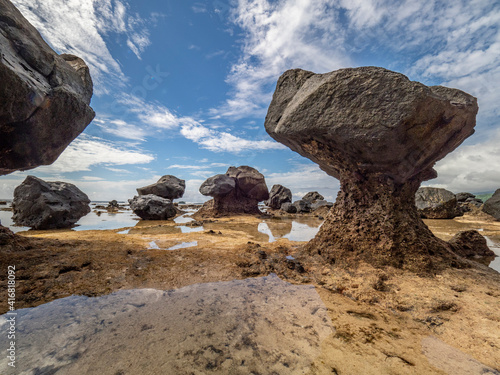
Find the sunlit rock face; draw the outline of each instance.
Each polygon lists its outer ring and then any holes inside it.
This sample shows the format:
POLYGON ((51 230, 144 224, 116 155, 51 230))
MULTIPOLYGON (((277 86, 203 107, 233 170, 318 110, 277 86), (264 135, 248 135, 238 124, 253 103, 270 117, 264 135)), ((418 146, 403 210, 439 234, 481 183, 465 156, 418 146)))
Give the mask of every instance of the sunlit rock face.
POLYGON ((376 265, 391 265, 419 270, 432 269, 439 263, 451 263, 453 256, 448 245, 434 237, 419 217, 415 205, 415 194, 421 182, 436 177, 433 167, 435 163, 457 147, 474 132, 475 118, 478 108, 476 98, 459 90, 438 86, 428 87, 420 83, 411 81, 404 75, 378 67, 364 67, 351 69, 343 69, 324 74, 318 74, 298 69, 286 71, 279 79, 265 122, 266 131, 276 140, 315 162, 326 172, 341 181, 341 190, 334 206, 317 236, 308 246, 310 251, 319 252, 331 262, 355 262, 362 259, 376 265))
POLYGON ((71 141, 77 137, 93 119, 95 114, 89 105, 93 90, 93 86, 88 67, 83 60, 76 56, 67 54, 59 55, 52 50, 36 30, 8 0, 0 0, 0 158, 0 176, 18 170, 24 170, 53 163, 71 141))
POLYGON ((214 197, 213 199, 205 203, 196 215, 201 216, 211 216, 215 217, 236 214, 261 214, 257 203, 269 199, 269 192, 263 175, 254 168, 247 166, 241 166, 239 167, 230 167, 225 175, 218 175, 211 177, 204 182, 199 189, 201 194, 214 197))

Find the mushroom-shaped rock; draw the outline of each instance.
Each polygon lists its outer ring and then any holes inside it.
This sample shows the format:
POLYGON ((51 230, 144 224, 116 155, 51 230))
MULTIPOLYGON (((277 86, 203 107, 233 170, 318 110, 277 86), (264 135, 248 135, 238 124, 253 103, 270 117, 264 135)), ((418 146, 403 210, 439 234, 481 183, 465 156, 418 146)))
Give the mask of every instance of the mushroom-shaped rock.
POLYGON ((135 196, 134 198, 129 200, 131 210, 143 220, 166 220, 177 215, 177 211, 171 200, 163 198, 153 194, 149 194, 147 195, 135 196))
POLYGON ((258 203, 269 198, 269 194, 264 176, 255 169, 247 166, 241 166, 239 167, 230 167, 225 175, 217 175, 209 178, 200 186, 200 192, 205 195, 212 196, 213 199, 205 203, 201 209, 194 215, 198 217, 215 217, 236 214, 262 214, 258 207, 258 203))
POLYGON ((14 197, 12 205, 14 215, 13 220, 16 225, 30 227, 34 229, 48 229, 65 228, 73 226, 79 219, 89 213, 90 209, 89 205, 90 201, 86 194, 72 184, 64 182, 47 182, 33 176, 28 176, 14 191, 14 197))
POLYGON ((267 206, 274 209, 280 209, 284 203, 291 202, 292 196, 291 190, 279 184, 274 184, 269 193, 269 198, 267 202, 267 206))
POLYGON ((221 197, 226 195, 235 189, 236 185, 235 179, 224 174, 219 174, 209 178, 201 185, 199 190, 202 195, 214 197, 221 197))
POLYGON ((183 180, 171 175, 165 175, 159 179, 156 183, 140 188, 136 189, 139 195, 148 195, 152 194, 167 199, 171 200, 179 198, 183 196, 185 189, 185 180, 183 180))
POLYGON ((422 218, 433 219, 452 219, 463 214, 463 212, 458 205, 455 194, 443 188, 422 187, 417 190, 415 197, 415 204, 422 218))
POLYGON ((478 106, 475 98, 459 90, 436 86, 430 87, 411 81, 404 75, 378 67, 363 67, 318 74, 298 69, 287 71, 280 77, 265 120, 266 131, 276 140, 315 162, 330 175, 340 179, 341 190, 333 207, 317 235, 307 246, 309 251, 320 251, 322 255, 333 262, 354 264, 361 259, 377 266, 389 265, 430 272, 439 266, 440 260, 449 265, 454 257, 448 244, 436 238, 420 219, 415 204, 415 194, 421 182, 436 176, 433 166, 440 159, 460 145, 473 131, 478 106))
POLYGON ((59 55, 53 51, 36 30, 8 0, 0 0, 0 163, 0 176, 18 170, 24 170, 53 163, 71 141, 77 137, 93 119, 95 114, 90 105, 93 87, 88 68, 81 58, 71 55, 59 55))

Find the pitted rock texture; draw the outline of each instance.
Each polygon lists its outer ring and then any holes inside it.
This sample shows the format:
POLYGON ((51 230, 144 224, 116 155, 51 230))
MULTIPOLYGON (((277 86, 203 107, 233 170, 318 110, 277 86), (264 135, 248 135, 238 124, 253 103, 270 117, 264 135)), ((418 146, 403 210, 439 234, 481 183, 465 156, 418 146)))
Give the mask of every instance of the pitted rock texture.
POLYGON ((421 182, 435 177, 434 164, 457 147, 473 133, 478 106, 475 98, 459 90, 438 86, 428 87, 420 83, 411 81, 404 75, 378 67, 363 67, 318 74, 298 69, 287 71, 279 79, 265 122, 266 131, 276 140, 315 162, 327 173, 340 180, 341 190, 334 205, 317 235, 306 247, 308 251, 320 254, 331 262, 349 265, 363 260, 377 266, 390 265, 422 272, 432 272, 439 268, 458 264, 448 243, 435 238, 419 217, 415 204, 415 194, 421 182))
POLYGON ((132 199, 129 199, 130 209, 143 220, 166 220, 176 216, 177 211, 171 200, 152 194, 136 196, 132 199))
POLYGON ((271 189, 269 193, 269 198, 266 203, 270 208, 276 209, 280 209, 283 204, 286 203, 291 202, 292 196, 291 190, 279 184, 275 184, 271 189))
POLYGON ((247 166, 241 166, 239 167, 230 167, 225 175, 217 175, 209 178, 200 186, 200 193, 204 195, 212 196, 213 199, 205 203, 199 211, 193 216, 200 217, 217 217, 238 214, 262 214, 258 207, 258 203, 269 198, 269 192, 265 181, 265 177, 254 168, 247 166))
POLYGON ((92 82, 88 68, 81 58, 71 55, 58 55, 48 45, 36 30, 8 0, 0 0, 0 163, 0 176, 18 170, 24 170, 53 163, 71 141, 77 137, 93 119, 95 114, 89 105, 93 90, 92 82))
POLYGON ((149 185, 145 187, 139 188, 136 189, 139 195, 147 195, 151 194, 156 195, 163 198, 171 200, 181 198, 185 191, 185 180, 183 180, 171 175, 165 175, 158 180, 157 183, 149 185))
POLYGON ((495 253, 488 247, 486 239, 476 230, 468 230, 456 233, 453 238, 448 241, 452 246, 454 251, 458 254, 464 257, 470 258, 481 257, 495 257, 495 253))
POLYGON ((33 176, 28 176, 14 191, 14 197, 12 206, 14 215, 13 220, 16 225, 30 227, 34 229, 46 229, 67 228, 72 226, 82 217, 90 212, 89 199, 86 194, 72 184, 64 182, 47 182, 33 176))
POLYGON ((422 218, 433 219, 452 219, 463 214, 462 210, 459 206, 455 194, 443 188, 422 187, 417 190, 415 197, 415 204, 422 218))

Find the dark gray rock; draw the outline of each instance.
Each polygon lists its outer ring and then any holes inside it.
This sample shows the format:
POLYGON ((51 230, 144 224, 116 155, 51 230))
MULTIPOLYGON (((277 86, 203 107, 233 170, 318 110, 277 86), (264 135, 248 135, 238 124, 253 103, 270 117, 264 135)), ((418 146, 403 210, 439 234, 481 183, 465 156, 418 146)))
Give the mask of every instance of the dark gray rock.
POLYGON ((315 203, 313 202, 324 200, 324 197, 320 194, 318 192, 314 191, 315 192, 308 192, 302 199, 302 200, 307 201, 311 203, 315 203))
POLYGON ((265 129, 271 137, 319 165, 322 170, 340 180, 341 189, 334 206, 316 236, 304 249, 313 253, 321 252, 326 261, 352 265, 361 260, 376 266, 388 265, 423 272, 433 272, 443 264, 449 266, 455 261, 447 243, 435 237, 420 219, 415 204, 415 194, 421 182, 436 177, 435 163, 457 147, 474 132, 475 119, 478 109, 476 98, 459 90, 437 86, 428 87, 420 83, 411 81, 404 75, 377 67, 362 67, 317 74, 299 69, 289 70, 279 78, 265 121, 265 129), (439 259, 440 265, 432 261, 439 259))
POLYGON ((297 213, 297 208, 290 202, 285 202, 287 203, 283 203, 280 208, 281 210, 286 212, 289 213, 297 213))
POLYGON ((235 179, 224 174, 219 174, 209 178, 201 185, 199 190, 202 195, 214 197, 221 197, 226 195, 235 189, 236 185, 235 179))
POLYGON ((331 208, 334 204, 333 202, 329 202, 325 200, 319 200, 312 203, 311 204, 311 210, 314 211, 321 207, 325 206, 331 208))
POLYGON ((457 204, 457 200, 454 194, 446 189, 429 187, 423 187, 418 189, 415 198, 415 204, 422 218, 435 219, 451 219, 464 214, 457 204))
POLYGON ((185 189, 185 180, 183 180, 171 175, 165 175, 158 180, 157 183, 149 185, 145 187, 139 188, 136 189, 139 195, 148 195, 152 194, 166 199, 173 200, 182 197, 184 193, 185 189))
POLYGON ((464 202, 469 198, 475 198, 475 195, 467 192, 462 192, 457 194, 456 193, 456 198, 458 202, 464 202))
POLYGON ((200 192, 205 195, 213 196, 213 199, 205 203, 201 209, 195 214, 199 217, 211 217, 224 216, 234 214, 262 214, 258 207, 258 203, 269 198, 269 193, 264 176, 255 169, 248 166, 242 166, 238 167, 230 167, 223 178, 222 174, 211 177, 204 182, 200 188, 200 192))
POLYGON ((473 205, 478 208, 482 206, 483 202, 481 199, 475 198, 467 198, 465 202, 466 204, 470 204, 473 205))
POLYGON ((449 242, 452 246, 454 251, 461 256, 469 258, 480 257, 494 257, 495 253, 487 246, 487 241, 480 233, 475 230, 468 230, 459 232, 454 236, 452 238, 449 242))
POLYGON ((17 170, 24 170, 53 163, 71 141, 77 137, 93 119, 95 114, 89 105, 93 89, 88 67, 80 58, 72 55, 59 55, 52 50, 36 30, 8 0, 0 0, 0 170, 0 175, 7 174, 17 170))
POLYGON ((129 200, 131 210, 143 220, 166 220, 176 216, 177 211, 171 200, 152 194, 136 196, 134 198, 129 200))
POLYGON ((483 207, 483 211, 499 220, 500 220, 500 189, 497 189, 491 198, 490 198, 484 203, 483 207))
POLYGON ((306 213, 311 212, 311 203, 307 201, 303 200, 298 200, 294 202, 293 203, 297 210, 297 213, 306 213))
POLYGON ((89 199, 86 195, 73 184, 62 182, 46 182, 34 176, 29 176, 14 190, 14 198, 12 206, 14 215, 13 220, 16 225, 30 227, 34 229, 46 229, 67 228, 72 226, 82 217, 90 212, 89 199))
POLYGON ((292 196, 291 190, 279 184, 275 184, 271 189, 269 193, 269 198, 266 204, 271 208, 276 209, 280 209, 284 203, 291 202, 292 196))

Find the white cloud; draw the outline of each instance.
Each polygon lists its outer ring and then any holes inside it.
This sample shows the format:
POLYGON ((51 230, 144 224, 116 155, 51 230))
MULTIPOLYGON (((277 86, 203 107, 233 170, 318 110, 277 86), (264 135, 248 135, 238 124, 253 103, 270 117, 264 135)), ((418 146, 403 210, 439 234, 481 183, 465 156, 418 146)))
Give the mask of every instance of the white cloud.
POLYGON ((148 133, 145 129, 133 124, 128 123, 120 119, 112 119, 105 116, 99 116, 93 120, 93 123, 99 127, 105 132, 122 138, 139 141, 144 141, 148 133))
POLYGON ((33 170, 31 174, 40 173, 60 173, 82 171, 90 171, 92 166, 100 165, 104 166, 145 164, 154 160, 153 156, 139 150, 129 149, 114 143, 86 135, 81 135, 73 141, 52 165, 39 167, 33 170))
POLYGON ((104 38, 110 34, 122 35, 127 39, 126 43, 138 57, 150 43, 144 21, 137 15, 130 14, 127 3, 119 0, 69 0, 65 1, 53 0, 13 0, 14 4, 40 33, 49 44, 59 53, 71 53, 83 58, 90 68, 96 94, 108 93, 111 88, 122 87, 127 80, 117 60, 113 58, 104 38))
POLYGON ((222 163, 208 163, 210 164, 200 165, 181 165, 177 164, 168 166, 167 168, 170 169, 180 169, 195 170, 199 170, 211 168, 216 167, 228 167, 229 165, 230 164, 222 163))

